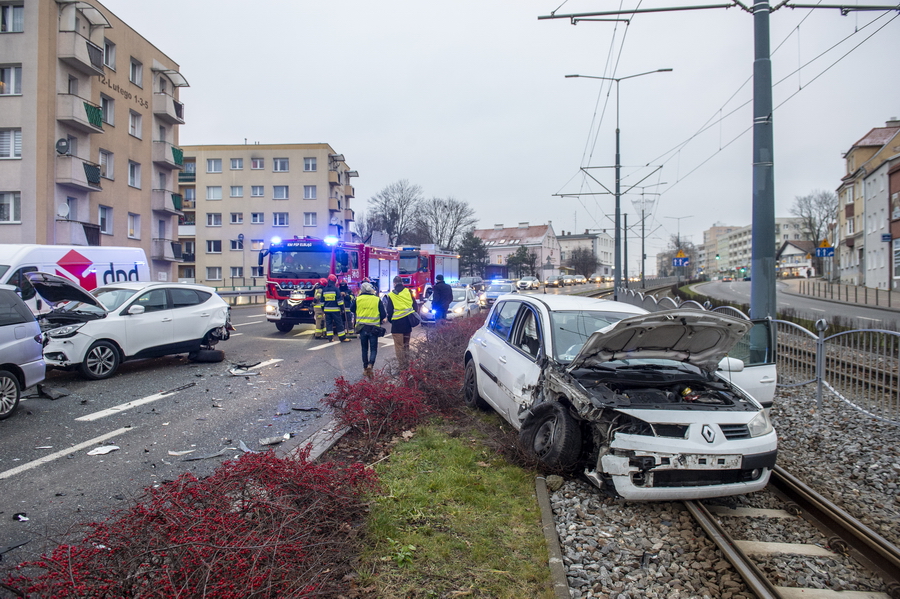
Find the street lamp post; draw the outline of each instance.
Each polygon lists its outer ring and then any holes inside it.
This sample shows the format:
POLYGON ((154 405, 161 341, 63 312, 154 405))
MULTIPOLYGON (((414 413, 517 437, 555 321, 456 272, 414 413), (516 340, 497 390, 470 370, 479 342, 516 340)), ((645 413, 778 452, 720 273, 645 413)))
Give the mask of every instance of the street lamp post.
POLYGON ((643 196, 643 193, 640 200, 633 200, 636 209, 639 207, 641 215, 641 288, 645 289, 645 262, 646 258, 645 243, 645 225, 646 211, 651 209, 656 200, 652 198, 648 199, 643 196))
POLYGON ((620 149, 619 104, 619 82, 628 79, 659 72, 671 72, 673 68, 664 68, 618 78, 612 77, 593 76, 574 74, 564 76, 568 78, 584 78, 614 81, 616 85, 616 139, 615 162, 615 210, 614 225, 615 229, 614 240, 614 300, 618 300, 618 290, 621 285, 622 270, 621 217, 621 209, 620 205, 621 193, 620 184, 621 180, 620 173, 621 168, 620 149))

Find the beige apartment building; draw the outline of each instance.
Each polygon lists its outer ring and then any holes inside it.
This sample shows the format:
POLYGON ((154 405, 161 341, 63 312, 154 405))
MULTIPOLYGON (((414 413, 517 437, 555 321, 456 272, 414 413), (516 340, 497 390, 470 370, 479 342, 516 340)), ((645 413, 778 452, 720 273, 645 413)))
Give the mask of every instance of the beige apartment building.
POLYGON ((176 241, 177 218, 181 213, 176 178, 183 160, 178 144, 178 126, 184 123, 184 107, 178 100, 179 88, 188 85, 175 62, 95 0, 0 0, 0 242, 9 243, 92 245, 141 247, 146 251, 154 280, 172 280, 181 251, 176 241))
POLYGON ((355 216, 349 204, 355 193, 349 179, 359 174, 349 169, 342 155, 337 153, 327 143, 259 145, 261 144, 184 146, 184 169, 179 178, 184 213, 179 219, 178 238, 183 248, 183 261, 178 268, 178 280, 220 287, 238 287, 264 284, 264 270, 258 264, 259 251, 268 246, 272 238, 314 237, 323 239, 330 236, 346 241, 353 241, 350 226, 355 216))

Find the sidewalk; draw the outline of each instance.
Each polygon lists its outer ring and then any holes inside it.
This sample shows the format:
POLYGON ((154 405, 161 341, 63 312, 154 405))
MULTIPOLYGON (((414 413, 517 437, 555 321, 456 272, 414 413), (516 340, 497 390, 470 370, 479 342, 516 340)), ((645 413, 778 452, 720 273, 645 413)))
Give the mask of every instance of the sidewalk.
POLYGON ((844 304, 862 306, 896 312, 900 312, 900 292, 843 284, 829 283, 817 278, 803 279, 782 279, 778 282, 782 284, 778 290, 789 294, 802 296, 844 304))

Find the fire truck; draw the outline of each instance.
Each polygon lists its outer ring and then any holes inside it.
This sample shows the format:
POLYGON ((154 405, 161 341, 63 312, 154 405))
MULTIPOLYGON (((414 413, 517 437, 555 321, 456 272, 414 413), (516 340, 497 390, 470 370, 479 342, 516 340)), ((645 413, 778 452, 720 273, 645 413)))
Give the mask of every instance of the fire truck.
POLYGON ((435 276, 441 273, 444 277, 445 282, 452 285, 459 279, 459 258, 457 254, 438 249, 434 244, 427 244, 417 247, 399 247, 399 272, 404 285, 411 290, 413 297, 418 300, 426 296, 427 292, 435 283, 435 276))
POLYGON ((314 285, 321 279, 333 274, 346 281, 353 292, 357 294, 360 283, 368 279, 381 294, 390 290, 392 278, 398 274, 399 251, 393 249, 376 247, 360 243, 345 242, 332 238, 295 237, 291 239, 272 238, 269 247, 261 249, 258 260, 259 266, 266 265, 266 305, 265 309, 267 320, 274 323, 279 331, 288 332, 297 324, 315 322, 312 302, 314 285))

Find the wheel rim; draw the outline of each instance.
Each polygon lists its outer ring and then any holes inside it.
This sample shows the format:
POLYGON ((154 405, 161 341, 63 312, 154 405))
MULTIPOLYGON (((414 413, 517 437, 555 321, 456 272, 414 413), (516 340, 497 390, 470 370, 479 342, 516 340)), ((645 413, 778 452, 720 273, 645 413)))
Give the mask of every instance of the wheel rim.
POLYGON ((471 404, 474 403, 476 395, 476 385, 474 373, 474 369, 471 367, 467 367, 465 374, 465 388, 464 392, 466 401, 471 404))
POLYGON ((7 377, 0 379, 0 414, 5 414, 15 407, 17 396, 17 389, 14 379, 7 377))
POLYGON ((99 346, 92 349, 89 353, 86 359, 88 370, 96 376, 105 376, 112 372, 115 366, 116 358, 113 349, 107 346, 99 346))
POLYGON ((557 422, 556 416, 541 424, 535 435, 533 446, 535 453, 540 457, 545 456, 553 447, 556 438, 557 422))

